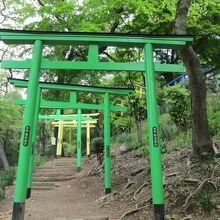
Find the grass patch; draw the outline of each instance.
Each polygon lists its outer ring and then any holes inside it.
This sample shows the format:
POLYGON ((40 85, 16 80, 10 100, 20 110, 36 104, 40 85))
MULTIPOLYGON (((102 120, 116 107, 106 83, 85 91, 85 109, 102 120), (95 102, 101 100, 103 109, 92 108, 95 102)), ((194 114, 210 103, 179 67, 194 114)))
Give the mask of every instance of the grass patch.
POLYGON ((146 157, 149 156, 149 148, 147 146, 144 146, 137 148, 136 152, 138 156, 146 157))
POLYGON ((216 203, 215 194, 212 188, 207 185, 197 194, 196 199, 198 208, 203 212, 203 213, 208 214, 216 207, 216 203))

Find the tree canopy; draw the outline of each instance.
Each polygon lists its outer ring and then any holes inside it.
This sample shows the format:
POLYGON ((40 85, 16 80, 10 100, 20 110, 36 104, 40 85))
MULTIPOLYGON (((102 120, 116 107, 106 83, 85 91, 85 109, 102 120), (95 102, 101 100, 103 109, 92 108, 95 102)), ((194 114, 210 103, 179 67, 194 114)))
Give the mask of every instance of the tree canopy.
MULTIPOLYGON (((160 0, 156 1, 150 0, 128 0, 124 1, 116 0, 80 0, 33 0, 29 1, 25 0, 3 0, 0 4, 0 28, 4 28, 34 30, 79 32, 109 32, 132 33, 159 34, 171 34, 176 16, 176 11, 178 0, 160 0)), ((187 17, 187 33, 194 35, 193 48, 202 64, 208 64, 212 67, 219 67, 220 45, 220 19, 219 0, 197 0, 191 2, 190 8, 187 17)), ((100 85, 107 86, 124 87, 128 86, 137 90, 132 99, 136 101, 133 107, 133 111, 129 116, 136 116, 136 122, 146 118, 146 114, 143 113, 143 102, 144 96, 140 98, 136 95, 140 87, 145 87, 145 82, 143 73, 122 72, 96 72, 61 70, 50 70, 41 72, 41 78, 46 81, 92 85, 100 85), (139 111, 135 108, 139 106, 139 111)), ((72 46, 53 46, 44 48, 44 57, 50 59, 58 60, 81 61, 86 60, 88 51, 87 47, 71 45, 72 46)), ((137 61, 143 59, 143 50, 135 48, 134 49, 120 48, 104 48, 99 48, 100 59, 104 61, 137 61)), ((178 52, 174 50, 155 50, 155 59, 163 63, 180 63, 180 56, 178 52)), ((3 47, 2 52, 3 57, 17 56, 16 50, 19 50, 19 54, 29 58, 31 47, 12 47, 13 51, 10 55, 3 47)), ((43 96, 49 98, 60 100, 67 100, 69 93, 58 91, 44 91, 43 96)), ((157 77, 157 81, 160 87, 164 83, 172 80, 178 74, 174 73, 165 73, 157 77)), ((95 103, 100 102, 102 97, 98 95, 87 96, 87 94, 81 94, 78 101, 89 100, 95 103)), ((22 75, 27 78, 29 72, 13 72, 11 69, 11 74, 22 75)), ((115 118, 115 122, 119 124, 123 124, 115 118)), ((160 96, 160 89, 157 95, 160 96)), ((128 120, 128 124, 132 121, 128 120)))

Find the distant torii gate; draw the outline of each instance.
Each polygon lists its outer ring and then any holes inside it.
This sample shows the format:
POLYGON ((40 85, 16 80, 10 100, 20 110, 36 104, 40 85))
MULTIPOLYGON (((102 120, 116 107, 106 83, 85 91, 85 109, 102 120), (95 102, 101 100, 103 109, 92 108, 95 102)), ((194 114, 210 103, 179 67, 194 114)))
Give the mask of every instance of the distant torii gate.
MULTIPOLYGON (((55 115, 39 115, 39 119, 56 120, 63 121, 70 121, 65 123, 69 123, 73 124, 76 123, 77 120, 79 120, 79 118, 77 114, 65 115, 61 115, 61 110, 59 109, 57 109, 55 115)), ((91 155, 90 154, 90 128, 93 128, 89 126, 94 122, 95 124, 97 120, 97 119, 90 117, 93 116, 97 116, 101 113, 90 113, 86 114, 81 114, 81 119, 82 123, 86 123, 83 121, 87 121, 86 126, 86 130, 87 130, 86 134, 87 134, 86 148, 87 156, 91 155)), ((60 131, 60 129, 63 130, 60 125, 55 127, 58 127, 58 135, 57 148, 56 153, 57 151, 57 155, 61 155, 62 146, 61 139, 62 141, 63 131, 60 131)), ((78 128, 77 131, 77 135, 80 131, 81 132, 78 128)), ((78 139, 81 139, 80 134, 76 136, 79 136, 80 138, 78 139)), ((53 124, 57 122, 52 123, 53 124)), ((81 127, 79 126, 78 126, 79 128, 81 127)), ((65 125, 64 127, 66 127, 65 125)))
MULTIPOLYGON (((59 131, 62 130, 60 131, 62 132, 58 132, 58 140, 60 140, 60 142, 63 138, 63 129, 64 127, 69 128, 78 128, 77 123, 72 122, 74 121, 68 121, 72 123, 64 123, 62 122, 64 121, 60 120, 56 122, 52 122, 52 123, 54 126, 59 128, 59 131)), ((82 123, 81 127, 84 128, 86 128, 86 152, 87 156, 90 156, 90 130, 91 128, 95 128, 95 124, 93 122, 89 121, 85 121, 85 123, 82 123)), ((61 155, 61 152, 62 146, 57 146, 57 156, 61 155)), ((58 144, 62 145, 62 143, 60 143, 58 144)))
MULTIPOLYGON (((145 72, 145 82, 147 89, 146 94, 147 102, 148 124, 148 131, 150 154, 151 177, 152 185, 152 196, 154 207, 155 219, 160 220, 164 219, 164 198, 162 170, 159 133, 158 124, 158 118, 155 79, 155 72, 183 72, 184 68, 179 64, 163 64, 155 62, 153 56, 154 49, 160 48, 165 49, 181 49, 188 46, 194 39, 190 36, 136 35, 128 34, 88 33, 60 32, 47 32, 7 30, 0 30, 0 39, 6 44, 29 44, 34 45, 32 59, 22 60, 23 61, 13 60, 1 60, 1 68, 8 69, 30 69, 30 73, 28 87, 27 102, 25 108, 24 119, 22 133, 22 140, 20 148, 18 167, 14 200, 13 215, 13 220, 24 219, 24 214, 26 191, 28 172, 23 168, 29 166, 31 143, 33 128, 32 123, 34 120, 34 115, 36 104, 35 98, 37 97, 40 72, 41 69, 62 69, 95 71, 93 70, 120 71, 141 71, 145 72), (42 57, 43 45, 88 45, 88 57, 87 61, 59 61, 49 60, 42 57), (144 60, 140 62, 126 62, 122 63, 116 62, 101 62, 99 59, 99 47, 107 47, 109 46, 133 48, 142 48, 144 51, 144 60)), ((109 158, 109 143, 105 149, 104 155, 109 158)), ((105 93, 105 102, 109 104, 109 93, 105 93)), ((109 128, 105 128, 105 132, 109 133, 109 128)), ((110 112, 109 105, 105 110, 110 112)))
MULTIPOLYGON (((52 123, 54 126, 59 128, 58 137, 57 154, 57 156, 61 156, 62 148, 63 130, 64 127, 70 127, 68 128, 74 127, 78 128, 78 123, 75 119, 75 121, 71 121, 63 122, 63 120, 60 120, 56 122, 52 122, 52 123)), ((90 128, 95 127, 95 125, 97 122, 97 120, 96 120, 92 119, 94 120, 81 121, 81 128, 83 127, 87 129, 87 136, 86 140, 88 141, 86 147, 88 157, 90 153, 90 128)))

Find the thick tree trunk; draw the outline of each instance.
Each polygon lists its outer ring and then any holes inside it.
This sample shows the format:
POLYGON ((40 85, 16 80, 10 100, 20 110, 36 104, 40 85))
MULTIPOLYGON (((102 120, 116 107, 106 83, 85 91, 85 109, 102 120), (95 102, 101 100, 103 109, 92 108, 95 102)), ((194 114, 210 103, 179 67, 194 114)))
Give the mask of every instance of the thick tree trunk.
POLYGON ((9 165, 6 154, 5 153, 4 148, 1 142, 0 143, 0 158, 2 162, 3 166, 3 167, 5 170, 9 168, 9 165))
MULTIPOLYGON (((206 86, 205 79, 202 73, 202 70, 200 65, 199 60, 195 52, 191 46, 190 46, 180 51, 180 54, 188 73, 191 93, 192 103, 192 144, 194 152, 197 156, 204 156, 208 152, 213 152, 212 145, 212 141, 209 133, 208 124, 206 104, 206 86)), ((187 18, 188 11, 191 4, 191 0, 179 0, 178 2, 175 21, 174 26, 173 33, 178 34, 187 34, 186 22, 187 18)))
POLYGON ((207 114, 206 103, 206 85, 205 81, 199 61, 192 47, 184 48, 180 53, 184 63, 186 66, 189 78, 192 102, 192 144, 195 155, 202 156, 204 153, 213 151, 212 146, 212 141, 210 137, 208 126, 207 114))

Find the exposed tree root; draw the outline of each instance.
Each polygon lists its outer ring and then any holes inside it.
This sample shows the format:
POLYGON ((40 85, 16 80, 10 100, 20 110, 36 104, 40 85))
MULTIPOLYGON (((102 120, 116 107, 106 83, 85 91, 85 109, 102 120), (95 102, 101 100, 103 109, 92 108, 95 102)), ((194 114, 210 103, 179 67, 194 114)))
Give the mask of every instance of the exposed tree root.
POLYGON ((124 219, 125 217, 132 214, 144 209, 145 208, 147 208, 147 206, 141 206, 143 207, 136 208, 124 213, 119 219, 120 220, 124 219))
POLYGON ((138 183, 134 181, 130 181, 130 179, 128 179, 128 183, 125 185, 123 189, 126 189, 130 187, 130 185, 138 183))
POLYGON ((147 182, 144 182, 134 193, 133 199, 136 200, 137 200, 136 196, 147 184, 147 182))

